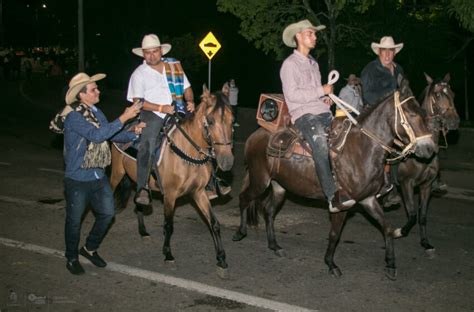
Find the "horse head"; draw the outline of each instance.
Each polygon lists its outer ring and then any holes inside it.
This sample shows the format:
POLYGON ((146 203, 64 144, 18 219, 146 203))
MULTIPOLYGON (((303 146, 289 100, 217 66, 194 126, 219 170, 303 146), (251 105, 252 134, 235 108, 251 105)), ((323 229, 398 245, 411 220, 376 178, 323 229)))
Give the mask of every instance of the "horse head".
POLYGON ((432 135, 427 126, 424 118, 426 114, 421 108, 419 104, 414 97, 407 79, 401 79, 399 76, 399 99, 397 99, 396 92, 394 98, 394 106, 395 110, 394 115, 394 129, 397 137, 404 145, 404 152, 412 151, 417 157, 424 158, 429 158, 438 150, 432 138, 432 135))
POLYGON ((232 168, 234 161, 234 156, 232 151, 233 147, 233 130, 232 126, 233 120, 233 116, 228 97, 221 91, 211 93, 204 84, 200 103, 196 113, 196 118, 202 118, 205 136, 208 143, 211 146, 212 152, 215 156, 218 167, 224 171, 228 171, 232 168))
POLYGON ((437 117, 441 120, 442 126, 448 130, 457 130, 459 127, 460 119, 455 107, 454 100, 455 95, 449 84, 450 79, 450 75, 448 72, 442 80, 434 81, 428 74, 424 73, 428 86, 425 88, 424 95, 423 107, 432 118, 437 117))

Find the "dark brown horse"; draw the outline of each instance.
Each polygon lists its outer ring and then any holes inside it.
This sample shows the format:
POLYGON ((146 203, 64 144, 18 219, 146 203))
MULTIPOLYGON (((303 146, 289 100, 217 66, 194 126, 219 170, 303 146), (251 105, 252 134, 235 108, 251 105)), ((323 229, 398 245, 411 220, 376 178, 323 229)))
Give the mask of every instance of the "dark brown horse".
MULTIPOLYGON (((426 160, 421 160, 411 156, 399 164, 398 169, 398 177, 408 218, 407 223, 401 228, 394 230, 394 238, 407 236, 412 228, 418 220, 420 231, 420 243, 428 256, 433 257, 435 249, 429 242, 426 226, 427 220, 428 205, 430 200, 433 183, 438 176, 440 168, 438 155, 436 154, 432 159, 426 160), (419 187, 419 198, 418 203, 415 203, 415 188, 419 187)), ((454 103, 454 94, 451 89, 449 83, 450 77, 448 73, 442 80, 434 81, 432 78, 425 74, 428 85, 423 92, 422 97, 422 107, 426 113, 426 122, 433 136, 434 143, 438 144, 440 133, 446 134, 447 131, 458 129, 460 119, 457 113, 454 103)), ((446 137, 441 139, 446 141, 446 137)))
MULTIPOLYGON (((191 119, 184 121, 181 125, 182 131, 178 129, 172 130, 168 137, 167 141, 162 148, 162 156, 156 167, 161 178, 164 207, 164 238, 163 253, 167 262, 174 261, 170 244, 173 228, 173 221, 176 199, 184 195, 189 194, 195 202, 199 213, 211 232, 216 252, 218 272, 224 274, 227 267, 226 258, 220 234, 220 226, 205 191, 205 187, 210 179, 213 168, 211 163, 214 158, 218 167, 224 171, 230 170, 233 165, 234 157, 232 152, 233 136, 232 124, 233 116, 227 97, 221 92, 211 93, 205 89, 194 115, 191 119)), ((131 184, 129 178, 136 182, 136 160, 125 155, 114 145, 112 151, 112 164, 111 185, 120 201, 116 204, 118 209, 125 208, 129 195, 131 184)), ((154 179, 150 177, 149 186, 155 191, 159 191, 154 179)), ((143 215, 138 213, 139 221, 141 228, 146 232, 143 221, 143 215)))
MULTIPOLYGON (((337 181, 377 222, 382 229, 385 242, 386 273, 389 278, 395 279, 396 275, 395 257, 391 227, 385 220, 383 211, 375 196, 383 185, 383 168, 387 153, 386 148, 392 144, 398 133, 400 139, 406 144, 411 144, 411 149, 418 157, 427 158, 433 154, 435 147, 422 116, 421 108, 411 95, 407 82, 402 82, 400 101, 396 100, 393 93, 378 105, 357 118, 360 126, 353 126, 346 135, 338 133, 338 138, 330 140, 333 150, 337 147, 338 151, 332 155, 332 162, 337 181), (405 123, 406 128, 402 127, 401 120, 405 123), (343 147, 339 144, 345 140, 343 147)), ((263 208, 267 232, 268 247, 281 255, 282 248, 276 242, 274 227, 274 220, 281 207, 286 190, 298 195, 309 198, 325 199, 316 176, 312 157, 295 157, 279 159, 279 167, 272 165, 277 160, 266 155, 266 147, 272 134, 261 127, 249 137, 245 146, 245 157, 248 167, 239 198, 241 221, 240 227, 234 235, 233 240, 242 240, 247 234, 247 222, 251 225, 257 225, 256 211, 258 207, 263 208)), ((334 255, 348 210, 330 214, 331 227, 325 261, 332 275, 339 277, 342 273, 334 261, 334 255)))

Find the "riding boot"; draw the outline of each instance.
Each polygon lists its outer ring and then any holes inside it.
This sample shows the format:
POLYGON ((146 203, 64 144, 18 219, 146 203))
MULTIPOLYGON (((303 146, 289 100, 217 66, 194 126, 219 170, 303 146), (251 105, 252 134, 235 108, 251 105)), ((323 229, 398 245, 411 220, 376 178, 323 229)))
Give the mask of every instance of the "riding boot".
POLYGON ((331 213, 335 213, 348 209, 354 205, 356 203, 355 200, 351 199, 349 195, 343 190, 337 190, 333 197, 329 201, 329 210, 331 213))
POLYGON ((151 201, 151 194, 150 190, 146 187, 142 188, 135 194, 134 200, 135 204, 139 205, 146 206, 150 205, 151 201))
POLYGON ((213 173, 208 183, 205 188, 207 196, 211 200, 216 198, 220 195, 224 196, 229 194, 231 191, 231 187, 227 182, 220 178, 215 176, 213 173))
POLYGON ((384 170, 384 184, 377 195, 376 194, 376 198, 379 198, 384 196, 390 192, 393 189, 393 185, 390 180, 390 175, 388 170, 384 170))
POLYGON ((448 192, 448 188, 447 184, 443 182, 440 178, 441 177, 437 177, 433 182, 432 185, 432 190, 431 192, 433 196, 440 197, 444 195, 448 192))

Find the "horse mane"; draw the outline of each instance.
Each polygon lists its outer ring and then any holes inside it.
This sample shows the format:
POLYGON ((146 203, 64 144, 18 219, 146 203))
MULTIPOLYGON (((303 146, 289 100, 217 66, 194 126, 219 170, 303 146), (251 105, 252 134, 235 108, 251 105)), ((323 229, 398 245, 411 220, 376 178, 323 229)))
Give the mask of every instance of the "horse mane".
MULTIPOLYGON (((399 83, 400 87, 396 90, 389 93, 382 97, 380 101, 377 104, 370 107, 363 111, 356 119, 358 121, 364 120, 367 116, 371 114, 374 109, 381 105, 386 105, 384 104, 394 98, 392 97, 396 91, 400 91, 400 101, 407 98, 414 95, 409 85, 409 81, 405 78, 399 76, 399 83)), ((422 109, 417 100, 414 101, 419 105, 416 106, 420 108, 420 111, 418 113, 422 116, 426 116, 426 112, 422 109)))

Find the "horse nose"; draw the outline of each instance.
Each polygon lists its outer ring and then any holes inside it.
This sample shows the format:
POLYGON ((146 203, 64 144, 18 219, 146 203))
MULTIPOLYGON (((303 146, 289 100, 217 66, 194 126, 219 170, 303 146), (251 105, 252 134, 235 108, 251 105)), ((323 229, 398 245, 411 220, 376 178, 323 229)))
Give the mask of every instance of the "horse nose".
POLYGON ((426 159, 431 158, 433 154, 438 152, 438 148, 431 137, 427 137, 419 140, 418 141, 416 145, 415 151, 415 155, 421 158, 425 158, 426 159))
POLYGON ((234 161, 234 157, 233 155, 229 155, 231 156, 217 157, 217 163, 220 169, 224 171, 230 171, 233 166, 234 161))

